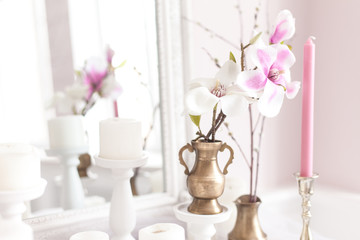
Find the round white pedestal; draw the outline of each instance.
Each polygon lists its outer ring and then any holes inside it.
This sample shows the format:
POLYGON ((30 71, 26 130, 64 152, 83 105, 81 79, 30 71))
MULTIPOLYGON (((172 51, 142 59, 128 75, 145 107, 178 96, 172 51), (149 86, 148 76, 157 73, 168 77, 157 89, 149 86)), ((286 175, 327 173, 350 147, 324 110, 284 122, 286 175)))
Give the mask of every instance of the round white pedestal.
POLYGON ((141 167, 147 162, 148 155, 145 151, 142 157, 138 159, 130 160, 119 160, 105 159, 98 156, 94 156, 96 164, 104 168, 112 169, 112 173, 113 177, 117 180, 114 187, 111 201, 109 219, 110 227, 113 233, 112 240, 134 240, 130 233, 134 230, 136 223, 136 214, 133 199, 130 183, 130 179, 133 175, 133 168, 141 167))
POLYGON ((29 226, 22 222, 22 214, 26 209, 24 202, 32 200, 37 198, 41 196, 44 192, 47 184, 46 180, 41 179, 38 185, 28 189, 12 191, 0 191, 0 214, 2 218, 0 221, 0 239, 19 240, 33 240, 33 234, 32 230, 29 226))
POLYGON ((210 240, 216 234, 216 230, 213 224, 224 222, 228 220, 231 214, 231 210, 226 207, 223 208, 223 212, 218 214, 210 215, 201 215, 190 213, 187 209, 190 203, 182 203, 175 206, 174 209, 175 216, 180 220, 187 223, 187 240, 210 240))
POLYGON ((61 200, 61 204, 63 209, 75 209, 84 207, 84 192, 80 177, 78 173, 77 168, 80 162, 78 158, 80 154, 86 153, 88 150, 87 146, 68 149, 50 149, 46 151, 48 155, 53 156, 60 156, 61 160, 62 169, 62 183, 61 200))

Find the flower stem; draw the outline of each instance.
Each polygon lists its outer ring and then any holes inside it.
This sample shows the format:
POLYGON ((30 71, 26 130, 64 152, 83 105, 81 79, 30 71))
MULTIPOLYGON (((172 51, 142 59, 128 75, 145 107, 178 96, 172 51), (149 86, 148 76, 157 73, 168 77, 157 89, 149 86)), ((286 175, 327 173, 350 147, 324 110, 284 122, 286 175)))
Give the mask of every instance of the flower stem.
POLYGON ((205 141, 209 142, 209 139, 212 134, 213 134, 213 138, 215 142, 215 136, 216 132, 224 121, 226 117, 226 115, 221 111, 217 117, 215 121, 215 123, 211 128, 207 134, 204 139, 205 139, 205 141))
POLYGON ((212 126, 212 142, 216 141, 215 140, 215 129, 216 125, 215 127, 216 121, 216 116, 217 108, 217 104, 216 104, 213 110, 212 126))
POLYGON ((245 58, 244 60, 245 56, 243 43, 241 43, 241 71, 244 71, 245 69, 245 58))

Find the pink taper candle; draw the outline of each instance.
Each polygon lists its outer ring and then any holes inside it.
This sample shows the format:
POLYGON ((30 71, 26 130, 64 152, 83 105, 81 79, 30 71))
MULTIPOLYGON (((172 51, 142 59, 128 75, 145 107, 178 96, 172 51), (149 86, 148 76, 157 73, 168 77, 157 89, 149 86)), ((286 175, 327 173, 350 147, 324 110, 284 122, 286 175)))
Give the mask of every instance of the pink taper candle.
POLYGON ((113 104, 114 110, 114 115, 115 117, 119 117, 118 111, 118 107, 117 100, 114 100, 113 104))
POLYGON ((315 46, 313 42, 311 36, 307 41, 304 46, 303 72, 302 101, 302 129, 301 152, 301 167, 300 176, 305 177, 311 177, 313 174, 313 124, 314 102, 314 75, 315 53, 315 46))

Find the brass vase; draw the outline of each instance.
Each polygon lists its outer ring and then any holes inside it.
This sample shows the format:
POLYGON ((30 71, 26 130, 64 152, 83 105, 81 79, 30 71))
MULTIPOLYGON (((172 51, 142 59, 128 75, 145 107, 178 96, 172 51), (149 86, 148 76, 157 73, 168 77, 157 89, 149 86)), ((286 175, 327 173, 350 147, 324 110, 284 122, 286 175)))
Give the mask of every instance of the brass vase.
POLYGON ((188 175, 187 180, 187 184, 188 190, 193 199, 192 203, 188 206, 188 211, 195 214, 200 214, 204 215, 217 214, 222 212, 223 208, 218 202, 217 198, 223 194, 225 183, 225 175, 228 173, 227 168, 232 162, 234 153, 231 147, 221 141, 209 142, 201 141, 193 141, 180 149, 179 156, 180 163, 185 167, 185 174, 188 175), (230 150, 230 157, 223 171, 220 170, 217 159, 218 151, 222 152, 226 149, 230 150), (190 173, 182 155, 185 150, 191 152, 195 152, 196 157, 194 165, 190 173))
POLYGON ((267 235, 263 231, 260 225, 258 214, 258 209, 262 201, 258 197, 255 202, 250 202, 250 195, 243 195, 238 198, 235 202, 237 209, 237 217, 235 225, 233 230, 229 233, 228 238, 230 240, 267 240, 267 235))

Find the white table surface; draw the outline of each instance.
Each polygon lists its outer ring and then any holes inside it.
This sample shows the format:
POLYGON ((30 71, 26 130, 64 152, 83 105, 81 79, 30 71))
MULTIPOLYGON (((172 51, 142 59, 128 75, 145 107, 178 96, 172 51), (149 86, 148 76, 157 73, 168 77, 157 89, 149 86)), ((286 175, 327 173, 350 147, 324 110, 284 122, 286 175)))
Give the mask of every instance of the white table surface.
MULTIPOLYGON (((264 230, 267 234, 269 240, 299 240, 302 225, 301 227, 297 222, 263 209, 260 214, 261 222, 264 230)), ((111 231, 108 226, 108 220, 105 218, 94 221, 88 221, 81 223, 74 224, 70 226, 62 226, 39 236, 35 236, 35 240, 68 240, 72 234, 82 231, 86 231, 95 230, 107 232, 111 236, 111 231)), ((137 239, 139 230, 147 226, 157 223, 176 223, 186 228, 185 223, 182 222, 176 219, 171 206, 170 206, 159 209, 151 209, 143 211, 137 213, 137 223, 136 228, 133 233, 133 236, 137 239)), ((313 234, 314 240, 334 240, 334 239, 322 237, 322 236, 314 231, 313 234)), ((217 236, 212 239, 223 240, 227 240, 226 233, 225 236, 217 236)))

